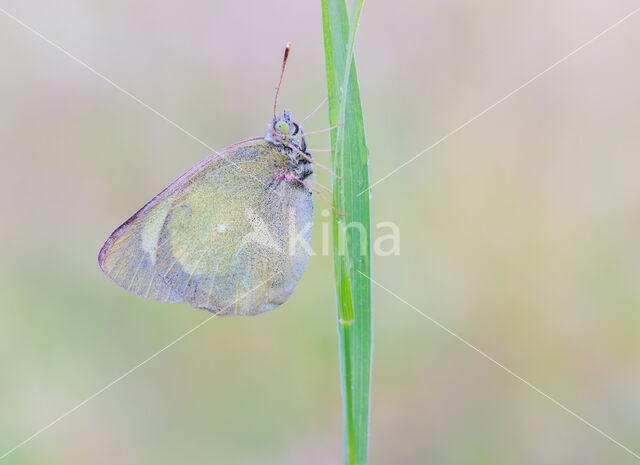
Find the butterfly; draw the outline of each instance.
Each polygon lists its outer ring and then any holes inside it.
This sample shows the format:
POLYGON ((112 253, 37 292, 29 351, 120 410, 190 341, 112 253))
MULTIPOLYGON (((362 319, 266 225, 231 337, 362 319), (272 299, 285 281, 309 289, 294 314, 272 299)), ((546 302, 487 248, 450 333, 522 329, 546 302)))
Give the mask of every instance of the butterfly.
POLYGON ((319 192, 306 181, 312 175, 315 162, 308 150, 301 125, 295 122, 288 111, 276 115, 277 99, 291 43, 286 48, 274 105, 274 116, 264 136, 250 139, 234 144, 210 156, 194 166, 158 194, 116 229, 105 242, 98 255, 99 267, 113 282, 133 294, 162 302, 183 303, 222 316, 252 316, 274 309, 286 301, 303 275, 309 259, 313 216, 312 191, 319 192))

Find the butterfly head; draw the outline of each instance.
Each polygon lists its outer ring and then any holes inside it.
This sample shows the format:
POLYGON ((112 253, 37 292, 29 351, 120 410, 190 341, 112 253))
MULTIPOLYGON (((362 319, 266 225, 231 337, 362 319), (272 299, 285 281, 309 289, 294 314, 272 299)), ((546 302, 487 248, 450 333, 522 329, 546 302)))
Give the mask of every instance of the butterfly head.
POLYGON ((267 130, 264 139, 276 145, 286 147, 290 145, 294 145, 298 149, 306 153, 306 144, 301 127, 297 123, 293 121, 289 112, 285 110, 282 115, 275 117, 267 127, 267 130))

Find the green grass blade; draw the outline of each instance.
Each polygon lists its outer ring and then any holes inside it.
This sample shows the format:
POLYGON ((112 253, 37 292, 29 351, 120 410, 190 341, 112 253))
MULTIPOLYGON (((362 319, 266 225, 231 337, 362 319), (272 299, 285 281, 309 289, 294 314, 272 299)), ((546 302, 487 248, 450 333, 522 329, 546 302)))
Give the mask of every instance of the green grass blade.
POLYGON ((369 187, 368 158, 361 102, 353 50, 363 0, 354 0, 351 24, 349 20, 345 0, 322 0, 323 20, 329 105, 330 125, 345 124, 331 133, 332 165, 333 171, 344 179, 335 179, 333 183, 333 200, 338 211, 345 213, 344 217, 334 215, 333 222, 335 277, 336 281, 339 347, 343 399, 344 435, 344 455, 346 465, 365 464, 367 460, 370 405, 372 330, 370 281, 364 276, 370 276, 370 208, 368 195, 357 196, 369 187))

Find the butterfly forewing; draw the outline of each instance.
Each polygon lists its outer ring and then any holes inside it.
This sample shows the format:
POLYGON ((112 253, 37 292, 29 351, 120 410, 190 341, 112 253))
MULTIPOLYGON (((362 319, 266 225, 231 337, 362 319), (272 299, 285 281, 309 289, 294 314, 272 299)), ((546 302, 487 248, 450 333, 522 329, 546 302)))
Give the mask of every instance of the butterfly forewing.
POLYGON ((312 215, 311 193, 304 185, 279 180, 279 174, 290 161, 269 142, 254 140, 234 146, 194 168, 160 194, 116 231, 108 240, 100 254, 101 267, 111 279, 134 294, 165 302, 184 302, 220 315, 254 315, 275 308, 286 300, 303 274, 308 260, 312 215))

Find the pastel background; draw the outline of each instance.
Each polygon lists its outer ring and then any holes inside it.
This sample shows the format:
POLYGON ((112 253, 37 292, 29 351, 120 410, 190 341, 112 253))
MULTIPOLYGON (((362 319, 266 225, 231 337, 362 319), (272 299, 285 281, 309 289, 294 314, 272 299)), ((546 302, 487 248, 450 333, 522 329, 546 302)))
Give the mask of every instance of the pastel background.
MULTIPOLYGON (((640 451, 640 159, 640 13, 619 25, 373 189, 373 222, 394 221, 401 230, 401 256, 374 257, 374 279, 636 452, 640 451)), ((207 313, 140 299, 114 286, 97 268, 96 253, 110 232, 136 209, 210 151, 0 12, 0 213, 0 455, 203 321, 207 313)), ((257 318, 211 320, 1 461, 7 464, 332 464, 341 462, 341 413, 331 257, 315 256, 294 295, 281 309, 257 318)), ((320 1, 34 1, 0 0, 0 6, 211 146, 218 148, 264 132, 270 113, 284 43, 294 44, 281 95, 282 106, 300 120, 326 95, 320 1)), ((374 182, 638 7, 632 0, 488 0, 366 2, 357 43, 357 55, 374 182)), ((632 464, 638 460, 378 287, 374 288, 375 333, 371 429, 371 464, 503 465, 632 464)), ((324 204, 316 198, 315 246, 321 250, 324 204)), ((328 148, 328 138, 318 135, 309 140, 313 148, 328 148)), ((307 129, 325 128, 325 112, 315 116, 307 129)))

